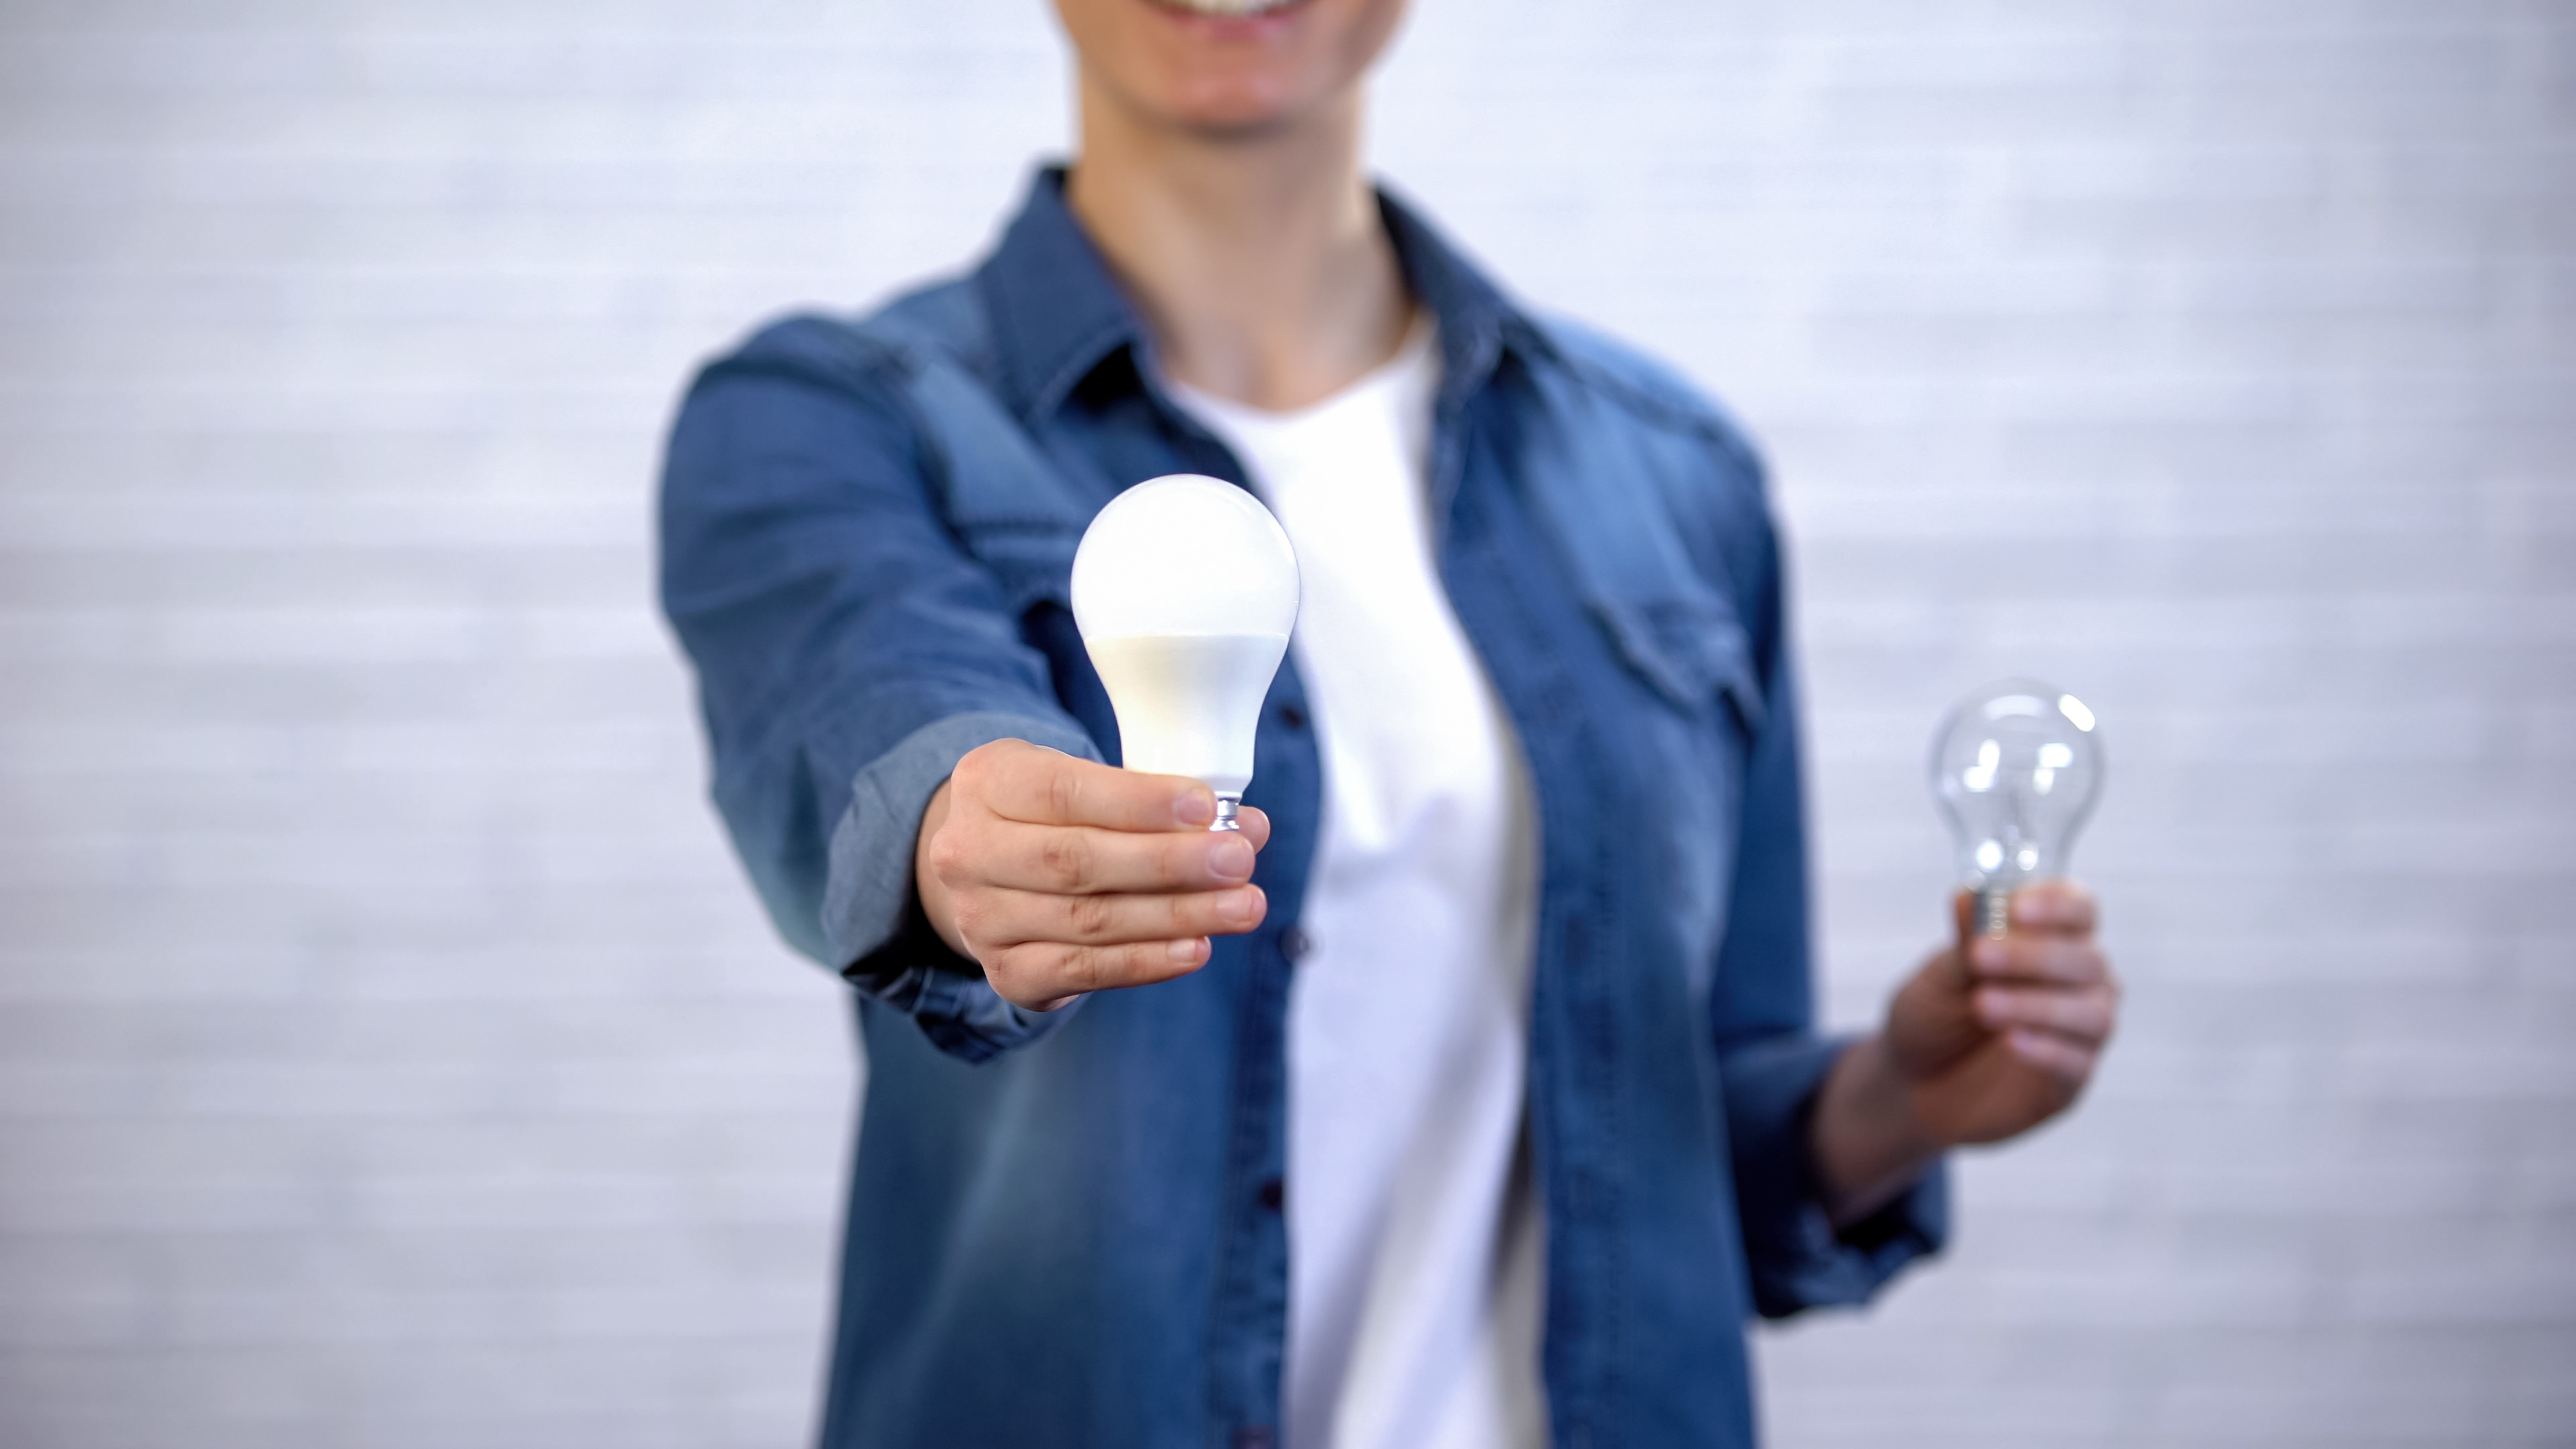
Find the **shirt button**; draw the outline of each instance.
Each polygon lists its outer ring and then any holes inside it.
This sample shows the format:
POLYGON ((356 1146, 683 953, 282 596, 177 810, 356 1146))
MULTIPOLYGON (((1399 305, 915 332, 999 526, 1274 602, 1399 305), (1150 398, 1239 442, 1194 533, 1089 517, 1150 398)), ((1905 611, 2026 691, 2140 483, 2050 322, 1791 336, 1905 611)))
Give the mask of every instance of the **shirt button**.
POLYGON ((1274 1176, 1266 1179, 1260 1184, 1257 1195, 1262 1208, 1275 1212, 1283 1208, 1285 1197, 1284 1179, 1274 1176))
POLYGON ((1310 936, 1301 926, 1291 925, 1283 930, 1279 938, 1279 948, 1283 956, 1292 963, 1299 961, 1311 951, 1313 942, 1310 936))
POLYGON ((1282 725, 1291 730, 1303 730, 1307 722, 1307 715, 1301 707, 1291 702, 1279 706, 1278 718, 1282 725))

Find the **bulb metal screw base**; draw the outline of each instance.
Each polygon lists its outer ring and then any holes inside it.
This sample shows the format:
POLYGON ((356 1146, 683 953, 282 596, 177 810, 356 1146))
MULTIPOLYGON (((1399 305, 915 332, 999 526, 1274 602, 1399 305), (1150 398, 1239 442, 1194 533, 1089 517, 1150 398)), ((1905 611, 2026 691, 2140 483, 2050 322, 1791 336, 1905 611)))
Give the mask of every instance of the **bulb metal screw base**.
POLYGON ((1985 936, 2001 936, 2007 933, 2009 925, 2009 907, 2012 890, 2010 886, 1989 886, 1980 888, 1976 893, 1975 916, 1977 934, 1985 936))
POLYGON ((1210 832, 1239 832, 1241 828, 1238 822, 1240 797, 1220 794, 1216 798, 1216 816, 1209 828, 1210 832))

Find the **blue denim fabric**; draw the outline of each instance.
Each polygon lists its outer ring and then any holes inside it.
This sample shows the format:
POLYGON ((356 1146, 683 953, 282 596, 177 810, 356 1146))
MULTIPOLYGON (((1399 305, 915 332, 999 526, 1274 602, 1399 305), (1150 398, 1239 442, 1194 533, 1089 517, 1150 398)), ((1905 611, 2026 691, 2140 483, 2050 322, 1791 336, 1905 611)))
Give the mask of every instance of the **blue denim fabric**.
MULTIPOLYGON (((1068 567, 1087 519, 1123 486, 1173 471, 1243 480, 1239 462, 1164 397, 1147 336, 1045 172, 984 264, 858 321, 808 315, 772 325, 697 378, 671 436, 662 501, 663 603, 699 671, 718 807, 784 936, 852 982, 869 1061, 823 1439, 827 1445, 1244 1446, 1277 1442, 1287 1292, 1285 1007, 1321 804, 1321 767, 1293 660, 1270 692, 1249 799, 1275 822, 1258 870, 1271 915, 1188 978, 1035 1015, 1005 1003, 920 918, 909 869, 921 809, 962 753, 1005 736, 1116 762, 1118 732, 1067 609, 1068 567)), ((1518 310, 1402 205, 1382 211, 1414 294, 1437 315, 1444 364, 1431 465, 1440 573, 1528 752, 1542 832, 1528 1103, 1549 1244, 1543 1366, 1556 1443, 1575 1447, 1750 1445, 1755 1434, 1744 1320, 1862 1299, 1946 1232, 1942 1173, 1839 1235, 1821 1213, 1805 1147, 1806 1111, 1839 1045, 1814 1035, 1795 690, 1783 633, 1782 563, 1757 460, 1725 417, 1674 375, 1599 336, 1518 310)))

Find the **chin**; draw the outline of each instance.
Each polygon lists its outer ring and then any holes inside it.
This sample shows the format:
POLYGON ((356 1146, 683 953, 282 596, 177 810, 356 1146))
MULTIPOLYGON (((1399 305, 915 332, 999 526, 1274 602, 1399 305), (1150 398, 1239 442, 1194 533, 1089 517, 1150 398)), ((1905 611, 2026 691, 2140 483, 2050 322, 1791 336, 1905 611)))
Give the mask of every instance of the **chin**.
POLYGON ((1296 125, 1322 105, 1351 91, 1391 34, 1404 9, 1403 0, 1056 0, 1056 7, 1086 67, 1111 91, 1168 126, 1250 137, 1296 125))
POLYGON ((1291 125, 1309 108, 1273 86, 1256 84, 1237 86, 1214 84, 1192 88, 1174 99, 1167 111, 1170 121, 1189 129, 1220 135, 1253 137, 1291 125))

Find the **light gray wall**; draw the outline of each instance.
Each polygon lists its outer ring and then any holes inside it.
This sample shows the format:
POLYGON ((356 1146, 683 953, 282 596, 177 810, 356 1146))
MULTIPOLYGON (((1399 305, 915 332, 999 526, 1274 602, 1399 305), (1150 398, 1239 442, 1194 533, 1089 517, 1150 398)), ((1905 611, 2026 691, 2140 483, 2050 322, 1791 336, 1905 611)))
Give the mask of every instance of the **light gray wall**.
MULTIPOLYGON (((1037 2, 20 3, 0 9, 0 1441, 13 1446, 788 1445, 810 1422, 853 1066, 834 987, 772 942, 703 807, 687 684, 648 606, 646 501, 662 417, 689 364, 760 315, 800 302, 858 303, 978 245, 1034 152, 1063 145, 1061 62, 1037 2)), ((2576 255, 2576 15, 2541 0, 1738 4, 1427 0, 1380 92, 1378 157, 1524 293, 1652 344, 1729 398, 1769 444, 1801 568, 1831 1016, 1860 1024, 1935 931, 1947 871, 1918 763, 1938 710, 1983 677, 2039 670, 2093 702, 2115 751, 2110 799, 2081 855, 2132 989, 2127 1031, 2082 1115, 2030 1144, 1965 1160, 1958 1250, 1877 1309, 1764 1337, 1768 1410, 1780 1445, 2576 1444, 2576 255)))

